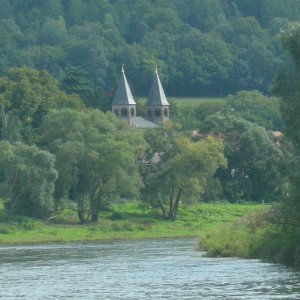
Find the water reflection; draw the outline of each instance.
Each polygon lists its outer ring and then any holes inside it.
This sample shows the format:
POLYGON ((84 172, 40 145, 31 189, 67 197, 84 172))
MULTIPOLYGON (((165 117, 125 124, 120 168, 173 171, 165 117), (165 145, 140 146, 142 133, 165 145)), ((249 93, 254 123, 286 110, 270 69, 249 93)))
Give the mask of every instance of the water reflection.
POLYGON ((175 299, 300 299, 300 274, 278 265, 263 263, 256 260, 244 260, 233 258, 212 259, 203 257, 201 252, 195 251, 196 239, 187 239, 174 239, 131 241, 116 241, 91 244, 46 245, 38 246, 10 247, 0 247, 0 299, 7 299, 175 299))

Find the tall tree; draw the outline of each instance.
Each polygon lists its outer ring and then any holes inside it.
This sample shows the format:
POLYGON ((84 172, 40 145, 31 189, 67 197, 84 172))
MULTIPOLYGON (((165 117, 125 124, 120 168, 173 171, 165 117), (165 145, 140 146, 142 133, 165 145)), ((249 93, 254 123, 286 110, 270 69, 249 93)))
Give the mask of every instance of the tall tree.
POLYGON ((300 176, 299 169, 300 163, 299 159, 300 151, 300 122, 299 118, 300 108, 300 31, 300 23, 292 23, 286 31, 282 33, 282 42, 284 47, 289 54, 292 60, 293 66, 291 69, 283 71, 283 70, 278 74, 276 91, 280 93, 282 101, 282 105, 281 105, 284 124, 284 133, 294 146, 289 168, 290 170, 290 183, 288 195, 289 195, 285 208, 288 208, 287 217, 298 226, 299 222, 300 208, 300 176))
POLYGON ((121 198, 135 197, 139 190, 139 178, 137 161, 141 155, 144 142, 139 132, 133 131, 121 121, 110 113, 105 114, 97 109, 83 112, 69 110, 51 111, 45 119, 41 127, 41 136, 40 145, 47 148, 56 155, 56 167, 59 173, 55 191, 55 196, 57 203, 68 197, 76 203, 79 220, 83 223, 90 221, 97 222, 100 209, 111 201, 121 198))
POLYGON ((199 200, 204 192, 207 182, 211 179, 218 168, 222 167, 226 167, 226 160, 223 154, 223 145, 221 141, 213 137, 209 137, 201 141, 195 143, 186 138, 174 136, 173 130, 169 123, 165 129, 167 131, 153 132, 146 138, 150 144, 149 150, 147 154, 144 158, 141 165, 144 182, 144 189, 143 191, 144 199, 156 207, 160 208, 163 216, 170 220, 176 220, 178 209, 180 202, 191 203, 192 201, 199 200), (152 136, 156 134, 156 139, 152 136))
POLYGON ((48 216, 54 208, 53 194, 54 188, 54 183, 57 177, 57 172, 54 167, 54 156, 47 151, 43 151, 34 146, 28 146, 21 143, 11 144, 7 141, 0 141, 0 185, 1 197, 4 198, 4 204, 9 213, 25 215, 31 217, 42 218, 48 216))
POLYGON ((61 85, 64 91, 68 94, 76 94, 80 96, 88 107, 90 105, 88 105, 93 93, 91 83, 87 78, 87 74, 86 73, 82 68, 69 66, 66 70, 65 76, 64 77, 61 83, 61 85))
POLYGON ((225 196, 228 200, 234 202, 238 200, 249 201, 270 201, 280 199, 284 185, 286 184, 286 179, 283 173, 285 171, 284 154, 281 148, 275 144, 272 134, 267 132, 264 128, 236 116, 230 115, 215 114, 207 117, 202 126, 202 132, 218 136, 224 140, 225 150, 225 156, 228 161, 228 168, 217 171, 217 177, 222 184, 225 196))
POLYGON ((44 116, 52 109, 57 108, 70 107, 78 109, 82 109, 83 105, 79 97, 72 95, 67 95, 62 91, 60 89, 57 81, 46 71, 39 71, 27 68, 16 68, 9 71, 6 77, 0 78, 0 101, 2 108, 3 114, 11 114, 18 118, 22 125, 20 129, 24 140, 29 143, 34 142, 34 131, 40 124, 44 116))

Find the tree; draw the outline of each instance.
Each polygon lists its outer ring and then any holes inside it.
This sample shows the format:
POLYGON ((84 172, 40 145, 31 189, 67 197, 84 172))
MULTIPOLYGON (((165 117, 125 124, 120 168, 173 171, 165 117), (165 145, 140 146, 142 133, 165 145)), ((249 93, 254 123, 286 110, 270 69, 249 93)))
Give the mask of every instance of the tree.
POLYGON ((66 11, 66 18, 68 25, 72 26, 80 24, 83 20, 85 10, 84 8, 85 4, 84 1, 80 0, 70 0, 68 1, 64 1, 66 4, 65 13, 66 11))
POLYGON ((67 31, 64 18, 60 16, 58 19, 47 18, 45 22, 41 28, 39 34, 39 39, 41 43, 49 45, 54 45, 62 43, 67 37, 67 31))
POLYGON ((279 99, 275 97, 269 97, 265 96, 258 91, 241 91, 234 95, 229 95, 226 99, 226 106, 225 108, 228 113, 242 118, 265 128, 268 130, 281 131, 283 127, 281 114, 280 111, 280 106, 279 99))
POLYGON ((39 218, 46 217, 54 208, 53 194, 54 188, 54 183, 57 177, 57 172, 54 167, 54 156, 47 151, 43 151, 34 146, 28 146, 21 143, 11 144, 7 141, 0 141, 0 179, 1 195, 5 200, 4 204, 9 213, 14 214, 19 214, 39 218))
POLYGON ((60 80, 65 72, 67 66, 80 67, 87 73, 91 82, 106 91, 111 92, 119 72, 121 63, 128 64, 134 76, 132 82, 139 96, 144 96, 147 92, 145 77, 149 75, 149 65, 153 71, 152 62, 157 63, 165 78, 165 87, 168 94, 201 96, 225 95, 244 89, 254 89, 269 93, 269 87, 273 82, 274 73, 279 65, 287 60, 278 41, 278 33, 290 20, 298 20, 300 16, 300 2, 296 0, 234 0, 230 1, 220 0, 179 0, 167 1, 157 0, 153 1, 145 0, 134 1, 122 0, 49 0, 39 1, 35 0, 19 1, 0 0, 0 37, 1 41, 0 56, 0 77, 11 67, 24 66, 45 69, 60 80), (125 54, 135 52, 138 57, 133 59, 125 54))
MULTIPOLYGON (((175 220, 177 215, 179 205, 181 201, 188 203, 200 199, 201 195, 204 191, 207 183, 213 176, 217 169, 221 167, 226 167, 226 160, 223 154, 223 145, 221 141, 216 138, 210 137, 195 143, 191 142, 188 138, 178 137, 172 133, 170 128, 165 128, 168 130, 158 132, 154 133, 158 137, 154 140, 150 140, 146 138, 150 143, 149 151, 142 162, 143 176, 145 186, 143 192, 145 199, 153 205, 160 208, 164 217, 170 220, 175 220)), ((150 134, 153 138, 153 133, 150 134)))
POLYGON ((34 135, 34 131, 40 124, 43 118, 51 109, 67 107, 78 109, 82 109, 83 105, 79 97, 72 95, 68 95, 61 91, 57 82, 47 71, 39 71, 27 68, 16 68, 9 71, 6 77, 0 78, 0 101, 4 115, 10 114, 17 118, 21 123, 21 134, 25 142, 29 143, 33 143, 35 139, 34 135))
POLYGON ((142 137, 139 132, 132 130, 110 113, 105 114, 99 110, 76 111, 68 109, 57 111, 51 111, 44 120, 40 130, 41 136, 40 145, 47 148, 56 155, 56 167, 59 173, 55 191, 55 195, 57 206, 65 198, 69 198, 76 203, 79 220, 83 223, 97 221, 100 209, 112 201, 122 198, 134 197, 138 194, 140 185, 137 162, 144 144, 142 137))
POLYGON ((289 163, 289 177, 288 196, 284 206, 285 213, 285 217, 289 219, 291 223, 298 227, 299 222, 300 206, 300 188, 299 190, 300 176, 299 169, 300 163, 299 159, 300 151, 300 120, 299 122, 300 104, 299 98, 300 94, 300 52, 300 23, 293 23, 282 33, 281 37, 283 46, 290 56, 292 61, 292 68, 283 70, 278 75, 276 85, 276 90, 281 96, 281 107, 284 124, 284 133, 293 146, 291 152, 289 163))
POLYGON ((282 107, 281 105, 285 127, 285 132, 286 134, 295 146, 297 153, 300 148, 300 138, 299 134, 300 125, 300 121, 298 117, 298 114, 300 110, 300 103, 299 101, 300 89, 299 81, 300 75, 300 23, 293 23, 282 35, 282 42, 284 47, 288 52, 292 59, 293 65, 293 69, 289 70, 283 71, 278 75, 276 91, 279 92, 282 97, 282 107))
POLYGON ((224 140, 225 150, 225 156, 228 161, 228 168, 219 170, 216 176, 222 184, 225 197, 232 202, 239 200, 250 201, 270 201, 280 199, 282 188, 286 182, 285 178, 282 174, 286 166, 284 162, 284 154, 281 148, 276 144, 271 134, 267 132, 264 128, 238 117, 231 115, 216 114, 208 116, 202 125, 202 132, 220 137, 224 140))
POLYGON ((178 70, 177 74, 182 77, 180 80, 188 88, 188 92, 190 95, 209 94, 223 95, 225 86, 223 86, 224 80, 226 81, 233 67, 233 58, 232 51, 224 41, 224 40, 214 33, 202 33, 198 30, 193 29, 187 33, 185 32, 177 38, 176 44, 178 49, 176 54, 177 58, 177 70, 178 70))
POLYGON ((83 69, 78 67, 67 66, 66 70, 65 75, 61 82, 61 85, 64 91, 68 94, 78 94, 85 103, 87 107, 92 96, 93 90, 91 84, 91 82, 87 79, 87 75, 83 69))

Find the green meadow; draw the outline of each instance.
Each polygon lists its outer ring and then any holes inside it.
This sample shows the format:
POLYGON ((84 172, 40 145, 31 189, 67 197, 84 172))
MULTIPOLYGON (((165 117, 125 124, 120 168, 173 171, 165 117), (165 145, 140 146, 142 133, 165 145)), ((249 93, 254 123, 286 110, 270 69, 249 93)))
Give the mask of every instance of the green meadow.
POLYGON ((151 211, 141 207, 138 202, 128 202, 121 204, 115 205, 108 211, 101 213, 98 223, 82 225, 78 224, 78 220, 74 211, 66 209, 54 218, 52 218, 47 221, 41 221, 19 216, 7 216, 3 210, 1 210, 0 219, 0 244, 19 244, 38 243, 61 242, 90 241, 95 241, 113 239, 134 239, 155 238, 178 237, 186 237, 190 236, 201 237, 218 227, 234 222, 241 217, 261 211, 269 206, 255 205, 217 204, 211 204, 201 203, 186 207, 180 207, 177 221, 168 221, 162 219, 151 211))
MULTIPOLYGON (((167 97, 169 102, 172 104, 173 103, 177 105, 175 106, 182 107, 186 107, 186 106, 190 107, 194 107, 200 105, 204 103, 212 103, 210 102, 218 103, 222 103, 224 102, 226 98, 221 98, 215 97, 217 98, 211 97, 167 97)), ((142 103, 146 103, 146 98, 144 97, 140 97, 142 98, 137 98, 137 101, 142 103)))
POLYGON ((224 102, 226 98, 212 98, 206 97, 200 98, 194 97, 196 98, 187 97, 183 97, 173 98, 171 97, 167 99, 172 103, 174 103, 179 107, 185 107, 183 106, 193 107, 206 103, 213 103, 211 102, 218 103, 222 103, 224 102))

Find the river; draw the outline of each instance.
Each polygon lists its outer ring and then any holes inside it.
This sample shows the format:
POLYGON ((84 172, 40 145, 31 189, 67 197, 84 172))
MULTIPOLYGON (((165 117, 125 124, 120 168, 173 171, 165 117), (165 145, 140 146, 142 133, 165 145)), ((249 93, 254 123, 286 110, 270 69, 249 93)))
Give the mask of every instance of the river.
POLYGON ((43 300, 50 299, 127 299, 233 299, 300 299, 300 274, 280 265, 265 263, 258 260, 248 260, 233 258, 206 258, 202 252, 196 250, 197 240, 192 238, 178 238, 172 239, 117 241, 94 243, 62 244, 0 247, 0 299, 39 299, 43 300))

